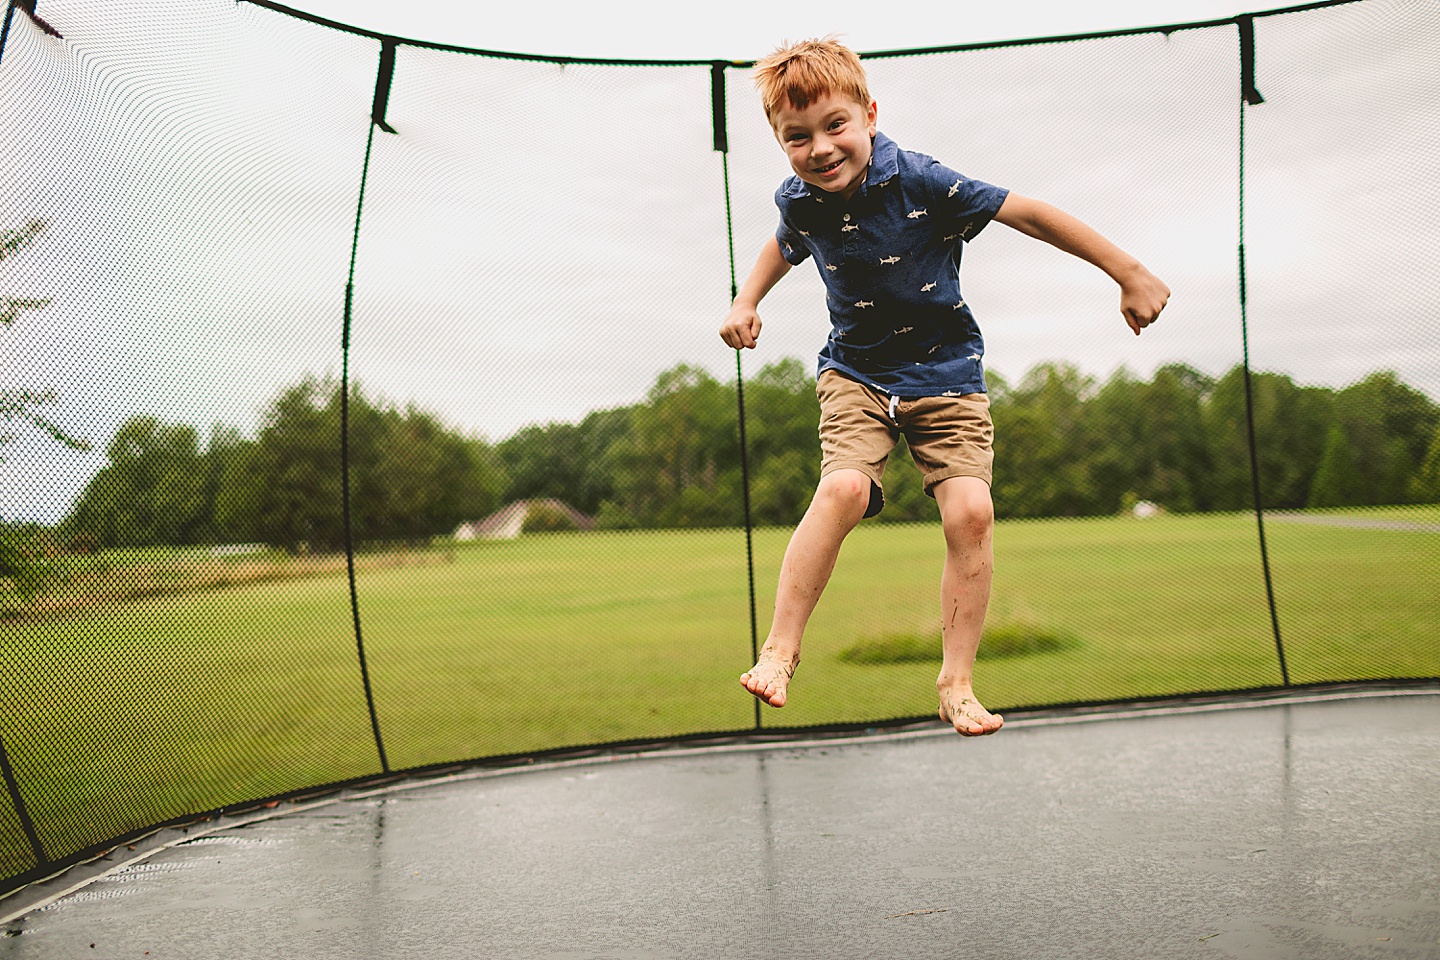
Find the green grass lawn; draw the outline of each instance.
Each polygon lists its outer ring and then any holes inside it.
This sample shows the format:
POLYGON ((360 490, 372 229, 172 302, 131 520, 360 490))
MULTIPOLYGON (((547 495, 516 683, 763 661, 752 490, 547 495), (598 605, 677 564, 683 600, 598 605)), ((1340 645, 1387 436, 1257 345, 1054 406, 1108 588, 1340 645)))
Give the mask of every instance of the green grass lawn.
MULTIPOLYGON (((753 703, 736 682, 752 657, 744 533, 725 531, 550 534, 454 547, 441 562, 362 568, 357 576, 363 635, 385 748, 391 768, 618 740, 744 729, 753 725, 753 703)), ((0 732, 42 839, 55 856, 172 816, 376 772, 379 764, 362 689, 346 578, 328 574, 140 599, 7 624, 0 652, 0 732)), ((981 660, 977 690, 995 708, 1269 685, 1281 683, 1252 515, 1006 522, 997 528, 992 624, 1033 623, 1077 640, 1052 652, 981 660)), ((1440 675, 1440 533, 1287 523, 1277 518, 1266 528, 1291 682, 1440 675)), ((939 637, 938 590, 943 544, 937 525, 863 525, 848 539, 835 576, 813 619, 789 706, 764 712, 765 724, 790 726, 928 715, 933 712, 935 663, 862 664, 840 659, 855 642, 901 632, 939 637)), ((788 529, 764 529, 753 536, 759 630, 763 640, 788 529)), ((28 847, 8 802, 0 803, 0 875, 29 867, 28 847)), ((1421 523, 1440 523, 1440 508, 1364 514, 1421 523)))

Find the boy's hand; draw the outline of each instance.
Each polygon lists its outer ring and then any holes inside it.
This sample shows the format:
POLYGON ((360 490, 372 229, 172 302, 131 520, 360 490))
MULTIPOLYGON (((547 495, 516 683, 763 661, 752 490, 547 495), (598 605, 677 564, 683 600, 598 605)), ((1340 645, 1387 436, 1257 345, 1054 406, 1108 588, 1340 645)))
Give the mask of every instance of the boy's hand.
POLYGON ((1135 272, 1121 283, 1121 311, 1126 323, 1138 337, 1143 328, 1155 322, 1167 303, 1170 293, 1169 287, 1147 269, 1137 264, 1135 272))
POLYGON ((772 235, 764 243, 755 266, 734 299, 729 313, 720 330, 720 336, 727 345, 735 349, 754 348, 762 326, 757 307, 775 283, 787 273, 791 266, 782 254, 777 239, 772 235))
POLYGON ((755 348, 762 324, 756 308, 736 302, 732 307, 730 312, 720 330, 720 336, 729 347, 736 349, 755 348))

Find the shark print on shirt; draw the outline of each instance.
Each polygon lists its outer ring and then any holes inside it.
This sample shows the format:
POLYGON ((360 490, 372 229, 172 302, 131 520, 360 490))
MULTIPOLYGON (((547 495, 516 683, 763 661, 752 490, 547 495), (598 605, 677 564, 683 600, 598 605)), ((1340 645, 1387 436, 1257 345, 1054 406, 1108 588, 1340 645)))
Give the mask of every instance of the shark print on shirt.
POLYGON ((826 193, 791 176, 775 194, 782 222, 775 234, 792 266, 813 256, 826 291, 830 328, 827 344, 820 354, 820 370, 833 369, 890 393, 908 397, 939 396, 946 389, 968 394, 986 389, 978 357, 984 352, 979 329, 960 288, 959 265, 968 243, 994 216, 1005 197, 1005 190, 966 178, 926 155, 904 151, 878 133, 866 179, 851 197, 826 193))

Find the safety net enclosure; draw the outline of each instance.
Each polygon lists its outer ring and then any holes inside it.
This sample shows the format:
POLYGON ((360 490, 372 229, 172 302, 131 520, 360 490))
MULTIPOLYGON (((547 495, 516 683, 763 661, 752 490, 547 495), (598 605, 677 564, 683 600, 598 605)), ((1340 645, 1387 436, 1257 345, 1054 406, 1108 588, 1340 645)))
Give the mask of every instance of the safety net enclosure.
MULTIPOLYGON (((819 275, 806 263, 766 298, 762 346, 737 358, 716 336, 737 282, 777 223, 772 193, 789 170, 760 109, 749 63, 561 59, 444 47, 323 23, 271 3, 180 0, 138 3, 10 2, 0 52, 0 415, 0 565, 0 889, 29 882, 158 825, 395 772, 638 741, 904 721, 934 714, 942 534, 907 456, 891 457, 885 512, 856 529, 807 634, 803 696, 764 716, 735 683, 766 631, 781 554, 818 478, 814 357, 828 330, 819 275)), ((1440 7, 1426 0, 1358 0, 1103 35, 865 54, 882 132, 961 171, 1069 209, 1145 261, 1175 292, 1162 321, 1137 340, 1118 319, 1114 286, 1100 271, 997 226, 968 243, 963 289, 982 326, 996 432, 996 580, 976 677, 988 706, 1011 709, 1341 682, 1436 679, 1440 604, 1440 161, 1440 7)))

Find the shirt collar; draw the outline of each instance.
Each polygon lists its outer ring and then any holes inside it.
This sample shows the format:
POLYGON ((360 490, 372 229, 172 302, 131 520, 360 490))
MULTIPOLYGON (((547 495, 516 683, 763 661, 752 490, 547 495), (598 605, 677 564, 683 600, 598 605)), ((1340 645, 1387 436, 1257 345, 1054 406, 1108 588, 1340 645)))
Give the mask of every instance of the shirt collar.
POLYGON ((872 157, 865 185, 862 190, 870 185, 886 182, 898 174, 898 148, 894 141, 877 131, 873 142, 872 157))
MULTIPOLYGON (((878 130, 872 141, 872 155, 867 171, 866 179, 857 194, 864 194, 869 186, 887 181, 898 174, 898 148, 896 143, 878 130)), ((810 186, 797 176, 792 175, 782 189, 781 194, 789 200, 811 196, 810 186)))

